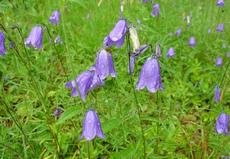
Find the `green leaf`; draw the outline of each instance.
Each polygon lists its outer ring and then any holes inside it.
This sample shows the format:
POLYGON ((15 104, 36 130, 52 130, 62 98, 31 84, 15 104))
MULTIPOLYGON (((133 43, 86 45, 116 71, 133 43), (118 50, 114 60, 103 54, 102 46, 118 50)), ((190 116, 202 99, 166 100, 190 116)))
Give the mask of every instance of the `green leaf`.
POLYGON ((57 125, 63 124, 65 121, 70 119, 79 114, 80 112, 79 108, 75 106, 67 108, 58 120, 56 124, 57 125))

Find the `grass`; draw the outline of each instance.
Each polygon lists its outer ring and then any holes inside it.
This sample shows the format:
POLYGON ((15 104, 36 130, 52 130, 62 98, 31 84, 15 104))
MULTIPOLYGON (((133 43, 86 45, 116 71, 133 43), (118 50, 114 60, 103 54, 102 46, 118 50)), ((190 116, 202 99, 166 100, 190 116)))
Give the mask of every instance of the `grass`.
MULTIPOLYGON (((0 155, 2 159, 21 158, 42 158, 46 159, 53 158, 87 158, 87 147, 89 146, 91 158, 109 158, 113 159, 128 158, 143 158, 143 147, 137 111, 134 97, 132 91, 132 86, 127 70, 127 57, 126 44, 120 49, 112 48, 113 59, 117 75, 116 79, 108 78, 104 86, 89 93, 85 104, 82 103, 79 97, 70 97, 70 91, 65 88, 65 83, 72 79, 95 63, 96 52, 103 46, 103 39, 112 29, 119 18, 119 1, 96 0, 61 0, 57 1, 51 0, 27 0, 10 1, 5 0, 0 3, 0 22, 7 30, 6 36, 13 39, 18 49, 18 53, 13 49, 8 48, 9 40, 6 40, 7 52, 6 56, 0 58, 1 95, 0 120, 0 155), (53 38, 60 35, 64 43, 55 47, 49 41, 49 37, 45 29, 44 34, 43 50, 24 48, 23 42, 17 30, 11 28, 16 25, 21 29, 23 38, 27 37, 32 27, 37 24, 46 24, 53 38), (99 115, 106 138, 102 140, 97 138, 87 145, 86 141, 79 140, 82 130, 82 123, 84 115, 88 108, 94 108, 99 115), (49 25, 48 18, 55 9, 60 9, 61 15, 60 25, 56 26, 49 25), (61 107, 64 111, 59 118, 55 118, 52 114, 57 107, 61 107)), ((151 17, 152 3, 145 3, 135 0, 126 0, 124 7, 124 17, 137 27, 141 44, 147 43, 154 45, 159 42, 162 48, 163 56, 159 59, 164 90, 154 94, 150 93, 146 90, 136 92, 137 98, 141 111, 141 118, 144 129, 144 134, 146 141, 147 158, 219 158, 230 155, 230 137, 217 134, 215 130, 215 122, 223 107, 225 112, 230 114, 230 74, 228 68, 221 86, 221 100, 217 105, 214 101, 214 91, 215 85, 220 83, 230 59, 225 56, 230 49, 229 45, 230 23, 229 19, 230 11, 230 2, 226 0, 223 8, 216 7, 216 0, 178 0, 174 1, 158 0, 160 4, 160 17, 151 17), (166 59, 166 52, 170 47, 174 47, 176 54, 174 58, 166 59), (188 47, 189 36, 194 36, 198 42, 195 48, 188 47), (217 56, 221 56, 223 60, 223 66, 216 68, 215 61, 217 56), (220 22, 225 24, 224 32, 220 33, 215 31, 216 27, 220 22), (187 27, 184 17, 191 14, 191 26, 187 27), (175 31, 182 26, 182 34, 178 39, 175 35, 175 31), (208 27, 212 30, 208 35, 208 27)), ((151 55, 150 50, 137 59, 133 81, 136 83, 142 66, 146 59, 151 55)))

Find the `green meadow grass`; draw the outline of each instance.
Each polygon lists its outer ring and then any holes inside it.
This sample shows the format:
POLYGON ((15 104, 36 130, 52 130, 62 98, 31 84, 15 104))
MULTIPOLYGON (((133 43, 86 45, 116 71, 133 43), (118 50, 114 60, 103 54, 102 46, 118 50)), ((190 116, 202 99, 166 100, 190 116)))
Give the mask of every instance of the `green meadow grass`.
MULTIPOLYGON (((112 55, 117 75, 116 79, 108 78, 103 87, 95 89, 89 93, 85 104, 81 102, 80 97, 70 97, 70 90, 65 88, 65 83, 72 79, 95 63, 96 52, 103 46, 103 39, 108 34, 119 19, 119 0, 19 0, 15 1, 9 0, 2 0, 0 4, 0 22, 7 30, 6 36, 12 38, 15 42, 20 54, 9 48, 9 41, 6 39, 7 52, 6 56, 0 58, 0 96, 0 159, 40 159, 62 158, 66 159, 81 158, 87 158, 87 144, 85 140, 79 140, 82 130, 82 123, 84 115, 88 108, 94 108, 99 115, 106 138, 104 140, 97 138, 89 143, 90 154, 91 158, 106 159, 134 159, 143 158, 143 147, 137 111, 132 90, 133 86, 127 73, 128 57, 125 44, 121 49, 112 48, 112 55), (38 24, 46 24, 53 39, 59 34, 63 41, 63 45, 57 45, 55 50, 45 29, 44 34, 44 41, 42 51, 29 48, 24 49, 22 40, 15 26, 20 27, 23 38, 27 37, 32 27, 38 24), (56 26, 51 25, 48 20, 52 10, 60 9, 61 17, 60 25, 56 26), (64 111, 58 120, 52 114, 56 107, 61 107, 64 111)), ((154 45, 158 43, 162 46, 163 56, 159 59, 164 90, 153 94, 145 90, 137 92, 137 97, 141 111, 141 117, 146 143, 147 158, 183 159, 220 158, 224 156, 230 156, 230 136, 218 135, 215 130, 215 122, 224 105, 226 113, 230 114, 230 72, 228 68, 221 86, 221 102, 215 104, 214 99, 214 89, 216 84, 220 83, 230 59, 225 56, 230 49, 230 1, 226 0, 223 8, 216 7, 216 0, 154 0, 160 4, 160 17, 151 17, 152 4, 136 0, 126 0, 124 6, 124 17, 137 27, 141 45, 146 43, 154 45), (166 58, 166 52, 170 47, 174 47, 176 54, 173 58, 166 58), (197 44, 194 48, 189 47, 188 40, 192 35, 196 38, 197 44), (216 68, 215 61, 217 56, 221 56, 223 60, 223 66, 216 68), (216 27, 220 22, 225 24, 224 32, 220 33, 216 32, 216 27), (187 27, 184 17, 191 14, 191 26, 187 27), (182 26, 182 34, 178 39, 175 35, 175 31, 182 26), (212 30, 208 35, 208 27, 212 30)), ((136 61, 134 79, 136 84, 142 66, 146 59, 150 56, 152 52, 148 51, 136 61)))

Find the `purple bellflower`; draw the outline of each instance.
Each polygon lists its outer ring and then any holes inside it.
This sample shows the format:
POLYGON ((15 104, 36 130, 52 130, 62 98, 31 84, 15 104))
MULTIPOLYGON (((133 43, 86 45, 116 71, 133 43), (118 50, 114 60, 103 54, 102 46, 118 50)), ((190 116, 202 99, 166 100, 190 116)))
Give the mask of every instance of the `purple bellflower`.
POLYGON ((222 23, 223 24, 219 24, 216 29, 217 32, 223 32, 224 28, 224 24, 222 23))
POLYGON ((229 115, 222 112, 219 116, 216 122, 216 132, 219 134, 223 134, 227 135, 228 133, 229 119, 229 115))
POLYGON ((96 112, 97 111, 92 110, 88 110, 85 115, 84 121, 83 124, 83 129, 82 134, 80 138, 83 139, 84 137, 87 141, 91 141, 92 140, 97 136, 100 138, 104 139, 105 137, 101 127, 101 124, 98 116, 96 112))
POLYGON ((71 94, 72 97, 78 96, 77 88, 76 81, 74 80, 70 81, 68 81, 65 86, 66 86, 66 88, 72 89, 71 94))
POLYGON ((127 24, 125 20, 123 19, 119 20, 118 22, 110 33, 106 38, 105 36, 104 42, 104 46, 109 47, 111 47, 114 43, 118 48, 122 47, 123 43, 124 43, 125 37, 127 30, 127 24))
POLYGON ((5 44, 5 37, 3 32, 0 32, 0 55, 5 55, 6 51, 5 44))
POLYGON ((216 66, 219 67, 222 65, 223 61, 221 57, 217 57, 216 62, 216 66))
POLYGON ((153 93, 157 91, 158 90, 162 90, 163 88, 161 79, 160 70, 160 66, 157 59, 154 57, 149 57, 144 64, 141 70, 141 71, 138 82, 137 83, 136 87, 138 90, 145 89, 143 88, 147 87, 148 91, 153 93))
POLYGON ((110 76, 115 77, 116 77, 116 73, 114 67, 112 57, 112 55, 104 49, 103 49, 101 50, 100 50, 98 54, 97 53, 95 68, 96 66, 96 71, 95 71, 97 75, 98 75, 101 80, 103 80, 110 75, 110 76))
POLYGON ((149 45, 145 44, 143 45, 142 45, 132 53, 130 55, 129 61, 128 72, 129 74, 133 74, 135 65, 135 62, 136 58, 142 54, 148 49, 149 45))
POLYGON ((95 66, 91 66, 89 70, 89 72, 90 70, 92 74, 93 72, 93 79, 91 84, 90 89, 93 89, 99 86, 103 86, 104 85, 104 81, 99 78, 98 74, 96 74, 96 67, 95 66))
POLYGON ((196 42, 195 37, 190 37, 189 42, 190 47, 194 47, 196 44, 196 42))
POLYGON ((171 49, 170 47, 167 53, 167 57, 171 57, 175 55, 174 48, 171 47, 171 49))
POLYGON ((182 30, 182 29, 183 28, 179 28, 176 32, 177 33, 175 33, 178 38, 181 34, 182 30))
POLYGON ((220 101, 221 93, 220 89, 218 85, 216 85, 215 88, 215 97, 214 98, 215 102, 219 102, 220 101))
POLYGON ((153 9, 151 15, 154 17, 159 16, 160 12, 160 5, 159 4, 155 4, 153 7, 153 9))
POLYGON ((224 0, 217 0, 216 5, 222 7, 224 6, 224 0))
POLYGON ((211 29, 209 27, 208 32, 209 35, 211 33, 211 29))
POLYGON ((87 94, 90 90, 93 79, 93 75, 91 71, 85 71, 81 73, 76 79, 76 81, 72 80, 74 81, 69 81, 66 83, 66 87, 72 89, 71 96, 79 96, 79 92, 80 94, 80 95, 83 101, 87 100, 86 99, 86 96, 87 94))
POLYGON ((89 91, 90 91, 90 87, 92 83, 93 78, 93 74, 89 71, 85 71, 81 73, 76 79, 77 87, 79 91, 81 97, 84 102, 86 100, 86 96, 89 91))
POLYGON ((26 42, 24 42, 26 46, 31 47, 33 47, 37 49, 41 49, 43 46, 43 30, 41 26, 37 26, 33 27, 29 35, 25 41, 26 42))
POLYGON ((49 19, 50 23, 54 25, 58 25, 60 21, 60 12, 57 10, 53 11, 53 12, 49 19))

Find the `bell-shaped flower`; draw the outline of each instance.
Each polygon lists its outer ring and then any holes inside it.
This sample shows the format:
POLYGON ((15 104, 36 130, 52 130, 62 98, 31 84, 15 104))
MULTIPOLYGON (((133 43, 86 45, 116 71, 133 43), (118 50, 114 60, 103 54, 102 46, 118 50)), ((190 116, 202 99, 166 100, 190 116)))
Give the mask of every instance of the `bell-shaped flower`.
POLYGON ((132 41, 133 47, 133 51, 137 50, 138 48, 139 50, 140 44, 137 32, 135 27, 132 26, 129 28, 130 38, 132 41))
POLYGON ((217 0, 216 5, 222 7, 224 6, 224 0, 217 0))
POLYGON ((89 91, 90 91, 91 87, 91 86, 93 79, 94 74, 90 71, 85 71, 83 72, 77 77, 75 81, 73 80, 74 81, 69 81, 66 83, 66 87, 72 89, 71 97, 72 96, 79 96, 79 92, 80 94, 80 95, 83 101, 87 100, 86 99, 86 96, 89 91))
POLYGON ((211 33, 211 29, 209 27, 208 32, 209 35, 211 33))
POLYGON ((142 45, 132 53, 130 55, 129 59, 128 72, 129 74, 133 74, 134 72, 135 62, 136 58, 142 54, 148 49, 149 45, 145 44, 143 45, 142 45))
POLYGON ((177 33, 175 33, 178 38, 181 34, 182 30, 182 29, 183 28, 179 28, 176 32, 177 33))
POLYGON ((224 24, 222 24, 224 23, 220 24, 216 27, 216 31, 219 32, 223 32, 224 28, 224 24))
POLYGON ((153 7, 153 9, 151 15, 154 17, 159 16, 160 12, 160 5, 159 4, 155 4, 153 7))
POLYGON ((215 102, 219 102, 220 101, 221 93, 220 89, 218 85, 216 85, 215 88, 214 92, 215 94, 214 98, 215 102))
POLYGON ((163 88, 161 79, 160 70, 160 66, 158 60, 154 57, 149 57, 144 64, 141 70, 141 71, 138 82, 137 83, 136 87, 138 90, 145 89, 143 88, 147 87, 148 91, 153 93, 157 91, 158 90, 162 90, 163 88))
POLYGON ((216 66, 219 67, 222 65, 223 61, 221 57, 217 57, 216 60, 216 66))
POLYGON ((196 42, 195 37, 190 37, 189 42, 190 47, 194 47, 196 44, 196 42))
POLYGON ((53 12, 49 19, 50 23, 54 25, 58 25, 60 21, 60 12, 57 10, 53 11, 53 12))
POLYGON ((171 57, 175 55, 174 48, 171 47, 171 49, 170 47, 167 53, 167 57, 171 57))
POLYGON ((72 97, 78 96, 78 94, 76 82, 75 80, 71 80, 73 81, 68 81, 65 86, 66 86, 66 88, 72 89, 71 94, 72 97))
POLYGON ((43 30, 41 26, 37 26, 33 27, 29 35, 25 41, 26 42, 24 42, 26 46, 31 47, 33 47, 37 49, 41 49, 43 45, 43 30))
POLYGON ((93 75, 91 71, 85 71, 81 73, 76 79, 77 87, 81 97, 84 102, 86 100, 86 96, 87 94, 90 90, 93 79, 93 75))
POLYGON ((222 112, 219 116, 216 122, 216 132, 219 134, 223 134, 227 135, 228 133, 229 119, 229 115, 222 112))
POLYGON ((102 81, 103 80, 107 77, 109 76, 116 77, 116 73, 114 67, 112 57, 112 55, 104 49, 100 50, 98 54, 97 53, 95 68, 96 66, 96 73, 99 77, 102 81))
POLYGON ((5 44, 5 37, 3 32, 0 32, 0 55, 5 55, 6 51, 5 44))
POLYGON ((96 112, 97 111, 92 110, 88 110, 85 115, 85 116, 83 124, 83 129, 81 137, 81 139, 85 138, 88 141, 93 140, 97 135, 100 138, 104 139, 105 137, 101 127, 101 124, 98 116, 96 112))
POLYGON ((99 87, 104 85, 104 81, 100 79, 99 75, 96 74, 96 67, 95 66, 91 66, 89 69, 89 72, 90 70, 93 74, 93 79, 91 84, 90 89, 95 89, 93 88, 99 87))
POLYGON ((104 40, 104 45, 107 47, 111 47, 114 43, 119 49, 122 46, 124 42, 127 29, 127 25, 125 20, 124 19, 120 19, 113 29, 109 34, 104 40))

